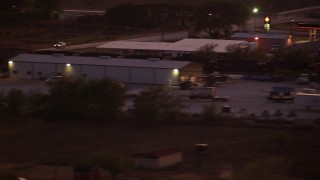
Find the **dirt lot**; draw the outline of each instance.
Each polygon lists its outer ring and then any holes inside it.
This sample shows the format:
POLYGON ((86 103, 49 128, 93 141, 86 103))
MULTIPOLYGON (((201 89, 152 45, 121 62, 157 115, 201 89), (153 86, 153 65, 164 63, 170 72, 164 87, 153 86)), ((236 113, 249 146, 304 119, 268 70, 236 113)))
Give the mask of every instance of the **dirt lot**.
POLYGON ((182 149, 184 154, 183 163, 175 167, 158 171, 150 171, 130 169, 127 176, 140 177, 168 177, 185 173, 191 173, 205 179, 217 179, 223 176, 234 177, 236 172, 251 161, 273 156, 284 157, 293 162, 290 172, 290 176, 299 177, 304 177, 304 179, 316 179, 320 178, 320 174, 318 170, 320 167, 320 158, 317 154, 320 150, 320 145, 318 141, 320 137, 319 131, 311 130, 293 130, 273 128, 231 127, 226 127, 210 125, 181 125, 151 129, 145 129, 130 123, 100 124, 62 123, 64 124, 48 124, 42 125, 7 136, 2 136, 0 140, 0 162, 5 163, 10 163, 12 168, 27 178, 44 180, 51 179, 50 173, 55 163, 60 170, 57 175, 62 177, 64 173, 72 174, 72 165, 85 162, 90 154, 101 150, 119 153, 129 157, 133 154, 150 150, 161 147, 177 147, 182 149), (209 143, 209 153, 201 155, 195 151, 195 143, 209 143), (279 146, 277 139, 280 133, 284 133, 288 135, 288 139, 283 146, 279 146), (46 169, 47 174, 41 173, 32 174, 30 171, 38 168, 46 169))

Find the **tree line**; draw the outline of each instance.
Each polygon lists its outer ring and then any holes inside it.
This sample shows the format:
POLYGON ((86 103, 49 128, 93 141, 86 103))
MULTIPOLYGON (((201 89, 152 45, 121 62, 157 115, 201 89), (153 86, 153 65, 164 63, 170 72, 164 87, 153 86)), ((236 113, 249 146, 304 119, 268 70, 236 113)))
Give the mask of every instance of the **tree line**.
POLYGON ((66 79, 62 81, 50 85, 48 92, 44 92, 34 91, 27 93, 20 89, 12 89, 7 92, 0 93, 0 122, 5 123, 15 123, 20 122, 24 119, 38 119, 47 121, 62 122, 66 122, 70 121, 75 122, 83 121, 92 122, 111 122, 119 119, 123 116, 129 113, 130 116, 126 119, 136 119, 136 122, 140 123, 144 126, 153 126, 176 120, 184 107, 178 97, 161 87, 154 87, 145 90, 134 97, 129 97, 127 93, 127 89, 123 84, 117 83, 108 78, 97 80, 82 80, 84 79, 70 80, 66 79), (134 106, 129 109, 125 104, 128 98, 133 98, 134 106))
MULTIPOLYGON (((250 13, 249 7, 243 3, 218 1, 209 1, 199 5, 181 4, 152 3, 142 4, 120 4, 107 10, 103 16, 88 15, 79 18, 78 21, 84 24, 94 24, 98 27, 103 27, 107 26, 112 27, 122 27, 128 29, 138 29, 145 30, 159 28, 164 30, 177 29, 191 29, 195 31, 206 31, 212 38, 216 38, 228 36, 232 30, 232 25, 236 25, 240 26, 244 24, 249 17, 250 13)), ((62 0, 0 0, 0 14, 10 17, 16 15, 20 18, 25 18, 29 16, 33 18, 39 17, 50 18, 54 12, 62 12, 62 0), (24 16, 23 16, 19 13, 24 13, 24 16)))

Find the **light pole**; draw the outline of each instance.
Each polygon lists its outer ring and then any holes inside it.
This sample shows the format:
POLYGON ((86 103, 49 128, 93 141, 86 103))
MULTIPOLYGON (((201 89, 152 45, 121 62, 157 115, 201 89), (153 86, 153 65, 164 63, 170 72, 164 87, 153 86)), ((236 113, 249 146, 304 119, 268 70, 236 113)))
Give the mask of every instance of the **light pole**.
POLYGON ((254 15, 254 32, 256 32, 256 16, 259 10, 257 9, 259 8, 254 8, 252 11, 254 15))
POLYGON ((294 20, 295 19, 291 19, 290 24, 290 34, 291 36, 293 32, 291 31, 293 31, 292 28, 294 20))

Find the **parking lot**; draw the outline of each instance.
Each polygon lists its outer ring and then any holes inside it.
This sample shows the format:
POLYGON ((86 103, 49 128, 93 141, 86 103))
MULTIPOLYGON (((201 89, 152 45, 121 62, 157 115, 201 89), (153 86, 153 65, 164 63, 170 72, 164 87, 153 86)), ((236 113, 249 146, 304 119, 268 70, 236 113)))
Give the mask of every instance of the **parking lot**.
MULTIPOLYGON (((244 107, 248 113, 254 113, 259 116, 265 110, 269 111, 272 115, 277 110, 281 110, 285 116, 291 109, 295 111, 297 115, 297 123, 306 124, 310 123, 313 120, 320 118, 320 107, 312 107, 308 109, 305 107, 299 107, 294 102, 276 103, 268 100, 267 98, 269 94, 268 92, 263 92, 260 90, 271 90, 271 88, 275 86, 280 87, 291 87, 298 91, 304 88, 309 88, 309 85, 299 85, 294 81, 288 81, 279 83, 271 82, 262 82, 246 80, 229 80, 216 86, 216 94, 219 96, 229 96, 229 101, 225 102, 213 101, 209 99, 188 99, 189 90, 181 90, 177 87, 170 88, 176 93, 182 97, 182 100, 185 105, 185 111, 192 113, 200 113, 204 106, 214 104, 219 111, 224 106, 230 106, 233 113, 237 113, 244 107)), ((36 80, 22 80, 4 79, 0 79, 0 91, 5 92, 13 88, 18 88, 27 92, 35 90, 40 91, 47 91, 48 87, 44 81, 36 80)), ((137 92, 150 87, 146 85, 130 85, 130 90, 137 92)), ((126 103, 128 109, 133 106, 132 99, 126 103)))
MULTIPOLYGON (((259 117, 264 110, 269 111, 272 115, 277 110, 281 110, 285 116, 292 110, 296 112, 297 116, 298 123, 304 124, 310 122, 315 119, 320 118, 320 107, 312 107, 308 109, 306 107, 298 106, 293 102, 276 103, 267 99, 269 93, 263 91, 270 91, 274 87, 289 87, 294 88, 295 91, 300 91, 304 88, 310 88, 309 85, 299 85, 294 81, 290 81, 278 83, 272 82, 261 82, 246 80, 229 80, 224 83, 216 86, 216 91, 218 96, 229 96, 229 102, 213 102, 209 99, 192 99, 184 98, 189 112, 200 112, 204 105, 214 104, 218 110, 225 106, 230 106, 233 113, 238 113, 241 109, 245 108, 248 113, 254 113, 259 117)), ((188 91, 180 93, 188 94, 188 91)))

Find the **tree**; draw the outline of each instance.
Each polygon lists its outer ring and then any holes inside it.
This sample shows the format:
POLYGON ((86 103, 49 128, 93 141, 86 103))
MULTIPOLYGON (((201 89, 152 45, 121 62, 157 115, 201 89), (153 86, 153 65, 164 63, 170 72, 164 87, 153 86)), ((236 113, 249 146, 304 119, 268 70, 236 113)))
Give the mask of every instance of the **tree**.
POLYGON ((230 35, 232 30, 232 25, 237 25, 239 26, 244 24, 249 17, 250 13, 249 9, 241 3, 235 3, 220 1, 207 1, 200 6, 197 11, 196 15, 195 30, 198 31, 203 30, 209 34, 211 38, 217 38, 226 37, 230 35))
POLYGON ((119 175, 126 171, 129 167, 130 163, 128 159, 123 156, 116 154, 109 153, 105 152, 99 152, 92 155, 91 154, 90 160, 92 163, 94 165, 106 170, 111 174, 112 180, 117 180, 119 175))
POLYGON ((40 12, 45 13, 43 14, 50 15, 52 12, 57 11, 61 11, 61 8, 62 0, 35 0, 34 4, 34 8, 40 12))
POLYGON ((0 175, 0 179, 3 180, 17 180, 18 178, 18 177, 15 173, 11 172, 4 171, 3 173, 1 170, 0 175))
POLYGON ((301 71, 308 68, 308 64, 312 63, 313 61, 306 52, 298 50, 290 51, 286 51, 282 50, 275 54, 273 58, 272 57, 272 61, 275 67, 275 69, 287 69, 297 71, 301 71))
POLYGON ((171 122, 175 120, 183 107, 183 105, 178 97, 165 90, 161 87, 154 87, 142 92, 135 98, 134 103, 134 109, 135 117, 146 126, 151 127, 161 123, 169 121, 171 122))
POLYGON ((272 180, 270 179, 277 180, 289 180, 289 176, 288 175, 290 167, 291 169, 292 162, 289 160, 285 158, 281 157, 268 157, 266 158, 257 160, 250 162, 247 164, 239 171, 237 179, 242 180, 257 180, 255 179, 264 180, 272 180))
POLYGON ((0 9, 1 11, 6 13, 15 12, 20 10, 24 10, 30 8, 31 8, 32 4, 32 0, 0 0, 0 9))
POLYGON ((18 89, 11 89, 5 97, 4 99, 3 110, 3 115, 6 117, 10 118, 17 117, 21 116, 24 112, 26 105, 26 96, 22 90, 18 89))
POLYGON ((110 79, 105 79, 88 81, 80 80, 61 82, 56 84, 51 87, 49 91, 49 95, 45 110, 48 117, 60 119, 81 120, 85 119, 102 120, 110 119, 116 116, 121 110, 124 104, 125 94, 125 89, 119 84, 114 82, 110 79))
POLYGON ((112 8, 111 8, 106 12, 105 16, 109 24, 117 26, 130 27, 143 27, 148 26, 146 22, 145 21, 144 15, 146 14, 145 10, 142 5, 128 4, 121 4, 117 6, 112 8))
POLYGON ((155 3, 153 4, 121 4, 108 10, 105 15, 107 22, 111 25, 120 26, 128 28, 145 28, 149 29, 154 28, 178 28, 187 26, 190 22, 190 17, 194 9, 189 5, 185 5, 179 4, 179 5, 160 3, 155 3))

